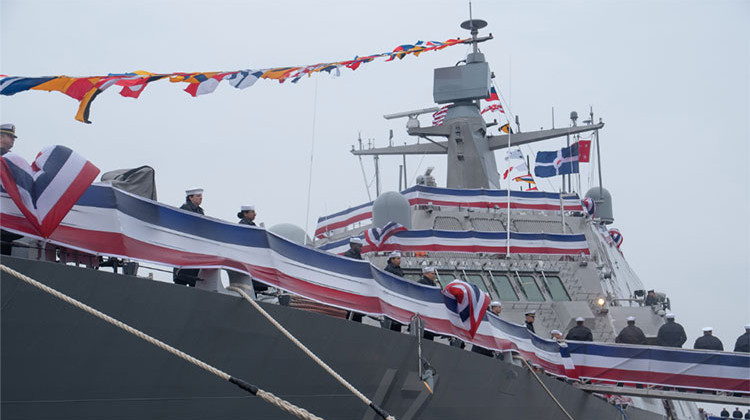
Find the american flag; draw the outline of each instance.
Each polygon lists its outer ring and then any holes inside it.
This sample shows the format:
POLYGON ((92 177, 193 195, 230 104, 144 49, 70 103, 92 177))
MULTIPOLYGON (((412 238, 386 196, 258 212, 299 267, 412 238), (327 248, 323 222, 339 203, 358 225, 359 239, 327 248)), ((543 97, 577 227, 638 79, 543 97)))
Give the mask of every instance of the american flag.
POLYGON ((434 126, 438 126, 443 125, 444 120, 448 109, 450 105, 448 105, 441 107, 438 111, 433 114, 433 121, 432 125, 434 126))
POLYGON ((490 303, 490 298, 475 285, 456 279, 447 285, 442 292, 445 305, 448 310, 449 319, 452 324, 458 328, 467 332, 471 338, 473 338, 479 326, 490 303))
POLYGON ((376 248, 380 248, 382 244, 397 232, 405 231, 408 229, 401 224, 394 222, 389 222, 382 228, 372 228, 365 231, 365 240, 372 246, 376 248))

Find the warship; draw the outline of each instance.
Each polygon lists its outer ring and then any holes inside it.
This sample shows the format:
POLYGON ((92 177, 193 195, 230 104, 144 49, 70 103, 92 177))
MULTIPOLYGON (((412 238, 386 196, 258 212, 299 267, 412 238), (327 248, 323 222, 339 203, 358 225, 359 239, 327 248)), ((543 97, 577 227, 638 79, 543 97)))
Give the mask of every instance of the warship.
MULTIPOLYGON (((231 285, 244 287, 270 315, 361 392, 397 419, 464 419, 487 418, 520 419, 700 419, 696 404, 656 393, 621 397, 538 372, 507 353, 490 358, 473 352, 457 338, 439 335, 434 341, 421 339, 419 320, 400 332, 386 327, 395 323, 384 316, 365 316, 362 322, 352 322, 352 312, 290 293, 288 288, 219 263, 203 265, 195 289, 138 276, 138 263, 160 262, 173 267, 190 267, 191 254, 174 260, 151 253, 138 258, 107 250, 110 245, 102 242, 98 251, 28 238, 15 241, 13 256, 3 256, 1 263, 83 302, 182 351, 244 379, 326 419, 374 419, 378 415, 299 350, 221 280, 223 270, 231 285), (267 283, 272 288, 257 292, 253 282, 267 283)), ((614 220, 612 197, 600 184, 584 194, 596 203, 594 214, 587 214, 576 194, 503 191, 494 152, 530 143, 591 132, 596 140, 605 123, 590 119, 582 125, 556 129, 490 135, 477 103, 488 96, 492 75, 478 45, 492 36, 478 37, 486 22, 472 18, 461 25, 472 33, 472 50, 461 65, 435 69, 434 102, 449 105, 442 125, 421 127, 417 116, 436 109, 403 112, 386 118, 407 117, 407 133, 424 141, 409 145, 352 149, 355 156, 444 154, 447 158, 447 182, 440 188, 429 169, 412 188, 379 194, 375 201, 321 218, 312 240, 303 229, 285 224, 269 228, 269 237, 316 249, 313 258, 334 260, 350 240, 394 221, 412 231, 428 230, 467 233, 507 233, 506 249, 465 252, 434 246, 401 247, 405 279, 418 280, 425 265, 435 267, 441 286, 455 278, 473 284, 503 305, 502 319, 517 322, 529 311, 536 312, 536 335, 547 338, 552 330, 568 330, 583 317, 596 342, 612 342, 628 316, 634 316, 652 344, 670 305, 668 296, 661 294, 656 305, 645 305, 644 286, 618 249, 607 227, 614 220), (534 251, 512 242, 513 234, 574 239, 585 248, 547 244, 534 251), (457 202, 445 197, 462 196, 457 202)), ((7 419, 168 418, 182 419, 295 418, 290 415, 149 344, 3 273, 1 282, 2 316, 2 417, 7 419)), ((384 246, 364 253, 371 266, 384 268, 390 249, 384 246)), ((143 176, 132 182, 109 183, 127 191, 143 190, 143 176)), ((2 227, 14 231, 13 218, 4 211, 2 227)), ((114 193, 120 199, 136 200, 134 193, 114 193)), ((1 199, 5 211, 13 205, 5 192, 1 199)), ((219 230, 227 222, 205 220, 219 230)), ((170 214, 185 213, 171 207, 170 214)))

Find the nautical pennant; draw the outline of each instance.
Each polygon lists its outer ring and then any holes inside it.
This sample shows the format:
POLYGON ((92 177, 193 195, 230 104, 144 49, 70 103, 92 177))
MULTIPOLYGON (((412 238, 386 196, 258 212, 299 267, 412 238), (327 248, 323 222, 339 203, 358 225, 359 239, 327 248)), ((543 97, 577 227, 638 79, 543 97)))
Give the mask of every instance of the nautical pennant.
POLYGON ((91 184, 99 173, 99 169, 80 155, 66 147, 57 145, 44 148, 31 166, 18 154, 8 153, 0 158, 1 162, 0 175, 3 186, 15 204, 42 237, 48 238, 81 196, 91 184))
POLYGON ((586 163, 590 162, 590 158, 591 140, 581 140, 577 142, 579 146, 579 162, 586 163))
POLYGON ((536 184, 531 174, 526 174, 528 175, 525 175, 513 178, 514 181, 519 182, 526 182, 526 183, 535 185, 536 184))
POLYGON ((535 163, 535 176, 540 177, 549 177, 566 174, 579 173, 578 148, 578 143, 569 146, 556 151, 543 151, 537 152, 535 163))
POLYGON ((249 69, 224 72, 197 72, 187 73, 181 72, 158 74, 141 71, 113 74, 102 76, 73 77, 65 76, 33 77, 10 77, 0 74, 0 95, 11 95, 30 90, 59 91, 79 101, 79 109, 76 115, 76 120, 87 123, 91 104, 96 97, 107 88, 113 85, 123 86, 120 95, 137 99, 149 83, 168 77, 171 82, 189 83, 185 91, 194 97, 213 92, 224 78, 234 87, 241 89, 251 86, 259 78, 278 80, 281 84, 290 78, 294 84, 305 75, 310 76, 314 73, 325 72, 338 77, 342 66, 356 71, 361 64, 370 62, 378 58, 385 58, 389 62, 396 58, 401 59, 408 55, 418 56, 422 52, 441 50, 448 47, 465 43, 471 40, 455 38, 444 41, 419 41, 414 44, 404 44, 397 47, 391 52, 369 55, 348 60, 310 65, 285 67, 278 67, 254 70, 249 69))

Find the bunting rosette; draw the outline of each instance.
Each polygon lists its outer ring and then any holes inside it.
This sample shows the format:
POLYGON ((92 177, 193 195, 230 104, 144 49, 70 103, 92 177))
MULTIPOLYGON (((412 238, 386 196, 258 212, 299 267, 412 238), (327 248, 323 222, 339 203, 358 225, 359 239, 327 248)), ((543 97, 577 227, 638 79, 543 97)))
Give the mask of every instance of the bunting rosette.
POLYGON ((588 197, 587 197, 582 200, 582 204, 584 209, 589 217, 593 217, 595 213, 595 210, 596 206, 595 202, 592 198, 588 197))
POLYGON ((80 155, 65 146, 49 146, 41 151, 31 165, 19 155, 10 152, 0 158, 0 177, 3 189, 26 218, 38 235, 48 239, 73 206, 95 179, 99 172, 97 167, 80 155))
POLYGON ((471 39, 454 38, 443 41, 419 41, 413 44, 403 44, 388 52, 363 56, 357 56, 353 59, 309 65, 258 69, 247 69, 232 71, 194 72, 188 73, 182 72, 158 74, 142 71, 95 76, 78 77, 62 76, 32 77, 11 77, 0 74, 0 95, 10 96, 17 93, 31 90, 54 91, 63 93, 79 102, 79 108, 74 119, 86 123, 92 123, 89 119, 91 104, 96 97, 107 89, 115 85, 121 88, 120 95, 132 98, 138 98, 148 85, 155 81, 167 78, 173 83, 184 83, 188 85, 184 90, 194 97, 214 92, 220 83, 225 80, 232 86, 239 89, 250 87, 259 79, 272 79, 282 83, 291 79, 292 83, 296 83, 303 77, 323 72, 336 76, 340 75, 340 68, 356 70, 363 64, 382 58, 388 61, 400 60, 409 55, 418 56, 423 52, 438 51, 448 47, 466 43, 471 39))
POLYGON ((612 239, 614 242, 618 250, 620 249, 621 245, 623 242, 623 237, 621 233, 618 229, 614 228, 609 230, 609 234, 612 239))

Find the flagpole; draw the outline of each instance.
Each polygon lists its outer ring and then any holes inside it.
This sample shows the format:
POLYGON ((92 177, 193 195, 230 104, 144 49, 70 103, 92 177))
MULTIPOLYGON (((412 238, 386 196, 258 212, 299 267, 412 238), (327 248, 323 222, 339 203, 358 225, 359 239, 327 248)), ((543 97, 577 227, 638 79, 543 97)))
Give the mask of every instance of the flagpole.
MULTIPOLYGON (((510 174, 508 174, 506 185, 507 191, 507 214, 506 237, 506 258, 509 258, 510 254, 510 174)), ((510 129, 510 121, 508 121, 508 137, 507 150, 506 154, 510 153, 511 143, 511 139, 512 129, 510 129)), ((510 162, 510 160, 507 161, 510 162)))
MULTIPOLYGON (((570 180, 571 174, 567 174, 567 176, 563 174, 563 192, 568 192, 570 191, 570 180), (566 191, 565 184, 566 176, 567 178, 568 184, 567 191, 566 191)), ((566 145, 569 151, 570 151, 570 136, 569 132, 566 136, 566 145)), ((568 163, 571 165, 571 170, 572 168, 572 163, 568 163)))
POLYGON ((596 137, 597 159, 598 170, 599 186, 599 196, 602 197, 603 195, 602 188, 603 190, 602 183, 601 163, 600 154, 599 131, 598 129, 594 132, 596 137))

